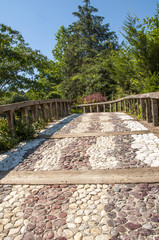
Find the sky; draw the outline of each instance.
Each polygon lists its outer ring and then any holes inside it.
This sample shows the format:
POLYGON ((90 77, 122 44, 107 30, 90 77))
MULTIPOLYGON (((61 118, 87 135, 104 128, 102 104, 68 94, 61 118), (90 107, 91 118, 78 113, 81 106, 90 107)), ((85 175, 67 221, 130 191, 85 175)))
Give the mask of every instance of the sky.
MULTIPOLYGON (((0 0, 0 22, 9 26, 13 28, 11 29, 17 30, 21 33, 26 42, 28 42, 31 48, 40 50, 42 53, 50 59, 53 59, 52 54, 52 50, 56 44, 55 35, 60 27, 60 26, 64 25, 66 27, 77 19, 71 13, 78 10, 78 6, 83 4, 83 0, 0 0)), ((110 23, 110 31, 115 31, 119 39, 120 43, 123 39, 120 33, 123 23, 127 15, 130 11, 141 19, 147 16, 151 17, 155 14, 157 5, 157 0, 91 0, 91 5, 98 9, 98 15, 105 17, 103 23, 110 23)))

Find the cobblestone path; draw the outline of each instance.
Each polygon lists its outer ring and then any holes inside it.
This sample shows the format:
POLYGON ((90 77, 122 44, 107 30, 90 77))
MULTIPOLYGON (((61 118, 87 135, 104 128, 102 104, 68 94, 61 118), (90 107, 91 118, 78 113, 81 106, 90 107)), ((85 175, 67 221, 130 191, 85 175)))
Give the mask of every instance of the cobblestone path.
MULTIPOLYGON (((66 184, 42 185, 0 185, 0 240, 41 240, 45 239, 62 240, 159 240, 159 183, 117 184, 90 184, 88 183, 83 185, 79 184, 73 185, 66 184)), ((41 132, 40 138, 26 143, 22 143, 10 151, 0 155, 0 171, 36 171, 65 170, 70 171, 77 170, 117 169, 159 167, 159 138, 142 124, 131 117, 123 113, 88 113, 80 115, 76 114, 49 125, 48 128, 41 132), (103 136, 95 136, 87 137, 82 135, 82 133, 103 133, 103 136), (62 134, 66 136, 60 139, 54 137, 62 134), (67 137, 67 134, 74 134, 74 137, 67 137), (46 139, 53 134, 54 138, 46 139), (117 131, 119 135, 114 135, 117 131), (104 133, 109 133, 108 137, 104 133), (81 134, 78 138, 76 134, 81 134), (137 132, 135 135, 133 131, 137 132)))

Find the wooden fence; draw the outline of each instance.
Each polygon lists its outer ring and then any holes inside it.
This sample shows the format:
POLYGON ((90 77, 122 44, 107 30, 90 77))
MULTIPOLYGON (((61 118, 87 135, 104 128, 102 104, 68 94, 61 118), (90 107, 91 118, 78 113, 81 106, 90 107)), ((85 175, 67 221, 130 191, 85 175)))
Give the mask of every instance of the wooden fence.
POLYGON ((57 118, 66 116, 71 113, 71 101, 69 100, 55 99, 51 99, 49 100, 45 100, 27 101, 10 104, 4 105, 0 105, 0 115, 6 116, 9 128, 12 133, 14 133, 15 129, 15 115, 16 111, 20 111, 20 114, 25 122, 29 124, 29 116, 30 114, 33 122, 37 122, 39 120, 39 116, 41 116, 43 120, 49 120, 50 122, 54 119, 52 118, 59 119, 57 118))
POLYGON ((83 109, 83 113, 90 112, 100 112, 100 111, 104 112, 108 111, 111 112, 115 111, 116 112, 121 111, 128 112, 134 114, 141 115, 141 119, 146 119, 148 123, 153 122, 154 127, 159 125, 159 92, 153 92, 151 93, 150 93, 135 95, 128 96, 123 98, 112 101, 103 102, 97 103, 87 104, 75 105, 76 109, 81 108, 83 109))

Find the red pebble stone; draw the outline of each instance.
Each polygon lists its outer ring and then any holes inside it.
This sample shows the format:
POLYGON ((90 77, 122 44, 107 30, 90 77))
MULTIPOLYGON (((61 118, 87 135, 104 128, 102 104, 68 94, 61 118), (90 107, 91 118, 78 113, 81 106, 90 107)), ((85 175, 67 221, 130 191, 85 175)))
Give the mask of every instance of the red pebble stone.
POLYGON ((37 219, 37 221, 44 221, 46 217, 44 216, 38 216, 37 219))
POLYGON ((46 229, 51 229, 52 227, 52 221, 51 223, 50 221, 46 223, 46 229))
POLYGON ((60 209, 61 207, 61 205, 54 205, 54 207, 52 208, 56 209, 60 209))
POLYGON ((133 230, 137 229, 143 226, 140 224, 135 224, 131 222, 130 222, 125 225, 128 229, 133 230))
POLYGON ((35 231, 35 233, 39 235, 43 233, 44 231, 44 229, 42 228, 36 228, 35 231))
POLYGON ((27 214, 24 214, 23 218, 24 216, 24 219, 27 219, 31 216, 27 214))
POLYGON ((58 239, 56 240, 68 240, 64 237, 58 237, 58 239))
POLYGON ((54 224, 56 226, 60 227, 66 224, 66 221, 63 219, 59 219, 61 220, 57 220, 54 224))
POLYGON ((64 200, 66 198, 63 196, 61 196, 57 199, 60 200, 64 200))
POLYGON ((45 206, 43 205, 37 205, 36 207, 35 205, 35 210, 40 210, 45 208, 45 206))
POLYGON ((27 232, 28 230, 29 232, 33 230, 34 228, 35 230, 36 225, 34 224, 28 224, 27 228, 27 232))
POLYGON ((67 193, 66 191, 65 196, 68 197, 72 196, 72 193, 68 192, 67 193))
POLYGON ((45 223, 43 222, 37 222, 36 227, 40 228, 45 226, 45 223))
POLYGON ((36 222, 37 218, 34 216, 33 215, 30 219, 30 222, 36 222))
POLYGON ((124 226, 120 225, 117 227, 117 230, 120 232, 126 232, 126 228, 124 226))
POLYGON ((52 209, 51 211, 54 215, 54 213, 58 213, 60 211, 57 209, 52 209))
POLYGON ((60 218, 65 218, 67 215, 67 213, 65 212, 61 212, 59 215, 60 218))
POLYGON ((151 220, 153 222, 159 222, 159 218, 157 217, 152 217, 151 220))
POLYGON ((48 218, 49 220, 53 220, 58 218, 54 215, 49 215, 48 218))
POLYGON ((51 231, 48 232, 47 232, 43 235, 43 239, 45 240, 49 239, 53 239, 54 235, 55 234, 51 231))
POLYGON ((33 200, 34 202, 39 200, 38 196, 37 198, 36 196, 33 200))

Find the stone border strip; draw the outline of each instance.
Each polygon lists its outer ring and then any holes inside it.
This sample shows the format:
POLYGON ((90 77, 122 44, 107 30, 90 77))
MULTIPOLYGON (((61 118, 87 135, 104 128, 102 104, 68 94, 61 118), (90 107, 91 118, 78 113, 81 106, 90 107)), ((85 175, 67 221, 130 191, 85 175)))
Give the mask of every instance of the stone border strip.
POLYGON ((28 171, 22 171, 0 172, 0 184, 19 185, 28 185, 26 184, 32 185, 63 184, 115 184, 119 183, 123 184, 132 183, 159 183, 159 167, 155 168, 140 168, 122 169, 100 170, 78 171, 40 171, 36 172, 28 171))
MULTIPOLYGON (((137 134, 135 135, 143 134, 147 134, 152 132, 149 130, 143 130, 141 131, 131 131, 115 132, 106 132, 92 133, 88 133, 72 134, 60 134, 56 135, 48 136, 44 134, 42 137, 48 139, 46 138, 51 139, 55 139, 70 138, 87 137, 92 137, 109 136, 126 135, 130 135, 137 134)), ((39 138, 41 137, 40 135, 39 138)))
POLYGON ((119 122, 130 121, 136 121, 134 122, 138 121, 139 123, 139 120, 135 119, 110 119, 108 120, 92 120, 88 121, 90 120, 86 120, 82 121, 78 120, 73 121, 73 120, 69 122, 59 122, 58 124, 72 123, 87 122, 91 122, 89 123, 94 122, 92 123, 97 122, 117 122, 121 121, 119 122))

